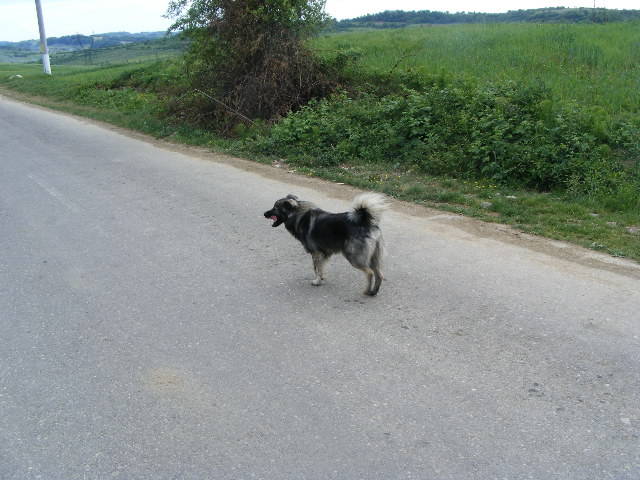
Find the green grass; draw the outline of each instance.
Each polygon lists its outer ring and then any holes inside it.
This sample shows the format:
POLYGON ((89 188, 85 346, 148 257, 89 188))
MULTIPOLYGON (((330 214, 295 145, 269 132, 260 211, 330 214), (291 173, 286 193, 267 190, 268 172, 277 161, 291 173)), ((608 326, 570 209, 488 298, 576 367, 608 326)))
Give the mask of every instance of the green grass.
POLYGON ((54 75, 50 76, 44 75, 40 65, 0 64, 0 88, 4 87, 28 100, 38 104, 108 122, 161 137, 166 129, 166 123, 161 117, 163 103, 156 95, 128 88, 114 89, 108 88, 109 83, 131 69, 132 65, 117 65, 106 68, 95 67, 61 66, 54 69, 54 75), (23 78, 9 78, 19 73, 23 78))
POLYGON ((611 114, 623 112, 638 112, 640 108, 640 32, 640 22, 597 25, 519 24, 482 24, 415 27, 405 29, 343 33, 324 36, 314 41, 314 47, 322 54, 328 55, 337 50, 349 50, 359 57, 358 68, 377 73, 400 72, 411 72, 417 75, 441 75, 448 78, 462 78, 477 82, 482 82, 511 80, 528 84, 543 84, 550 88, 557 102, 574 101, 584 105, 600 108, 611 114))
POLYGON ((5 47, 0 47, 0 63, 27 63, 39 61, 40 55, 36 50, 36 52, 29 50, 15 48, 5 47))

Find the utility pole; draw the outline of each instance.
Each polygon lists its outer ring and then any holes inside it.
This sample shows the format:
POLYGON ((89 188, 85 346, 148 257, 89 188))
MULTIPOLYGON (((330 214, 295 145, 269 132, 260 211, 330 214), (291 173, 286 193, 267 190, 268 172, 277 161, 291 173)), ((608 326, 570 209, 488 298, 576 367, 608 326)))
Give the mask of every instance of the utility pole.
POLYGON ((49 53, 45 31, 41 5, 40 0, 35 0, 39 28, 40 40, 40 52, 42 55, 42 60, 44 72, 46 74, 51 75, 50 61, 49 57, 49 53))

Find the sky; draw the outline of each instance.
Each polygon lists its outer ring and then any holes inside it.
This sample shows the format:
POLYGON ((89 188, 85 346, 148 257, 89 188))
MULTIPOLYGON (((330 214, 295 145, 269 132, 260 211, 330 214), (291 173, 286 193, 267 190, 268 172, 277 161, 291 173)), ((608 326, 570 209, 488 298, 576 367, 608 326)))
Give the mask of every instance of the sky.
MULTIPOLYGON (((41 0, 45 24, 46 33, 48 37, 78 34, 94 34, 118 31, 127 31, 131 33, 166 30, 172 21, 163 17, 169 0, 41 0)), ((594 7, 594 0, 486 0, 481 2, 466 0, 433 0, 429 1, 409 0, 326 0, 326 13, 338 19, 350 18, 386 10, 409 10, 500 12, 511 10, 549 7, 562 5, 568 7, 594 7)), ((0 0, 0 41, 17 41, 39 38, 34 0, 0 0)), ((635 0, 596 0, 596 6, 614 9, 640 9, 640 4, 635 0)))

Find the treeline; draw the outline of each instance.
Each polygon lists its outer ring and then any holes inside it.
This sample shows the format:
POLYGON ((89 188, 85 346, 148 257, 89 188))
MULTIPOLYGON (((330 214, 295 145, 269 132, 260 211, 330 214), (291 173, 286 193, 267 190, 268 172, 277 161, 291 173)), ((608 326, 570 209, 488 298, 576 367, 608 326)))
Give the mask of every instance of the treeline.
POLYGON ((147 41, 160 38, 166 35, 166 32, 150 32, 142 33, 115 32, 89 36, 85 35, 73 35, 58 37, 53 37, 48 39, 49 46, 68 45, 83 48, 87 48, 91 46, 94 48, 110 47, 124 44, 125 43, 134 43, 147 41))
POLYGON ((468 23, 516 23, 520 22, 537 23, 604 23, 628 21, 640 19, 640 10, 615 10, 600 8, 575 8, 556 7, 548 8, 509 11, 505 13, 494 13, 460 12, 454 13, 423 10, 425 11, 388 11, 336 22, 334 26, 335 30, 345 30, 355 28, 395 28, 418 24, 445 24, 468 23))

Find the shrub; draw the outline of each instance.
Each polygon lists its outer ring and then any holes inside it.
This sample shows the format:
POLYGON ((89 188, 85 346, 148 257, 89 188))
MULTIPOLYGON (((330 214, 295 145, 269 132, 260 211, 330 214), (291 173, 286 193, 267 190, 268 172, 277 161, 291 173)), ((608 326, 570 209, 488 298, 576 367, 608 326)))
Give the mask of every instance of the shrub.
POLYGON ((364 94, 354 98, 344 93, 309 104, 277 124, 257 143, 262 152, 298 158, 304 157, 307 164, 311 156, 321 165, 336 165, 346 162, 370 162, 405 168, 416 168, 426 173, 471 178, 483 178, 506 185, 517 185, 544 191, 562 189, 577 195, 597 196, 614 194, 627 184, 631 174, 624 169, 613 149, 622 142, 635 139, 630 125, 610 133, 599 124, 590 113, 577 107, 554 108, 547 90, 543 87, 523 86, 510 82, 479 87, 459 82, 445 86, 433 84, 419 91, 410 89, 381 97, 371 94, 364 94))
POLYGON ((305 40, 319 30, 325 20, 323 0, 274 0, 267 2, 256 0, 172 0, 169 5, 169 15, 176 18, 172 30, 182 30, 192 41, 187 63, 192 87, 205 92, 201 97, 194 97, 185 105, 184 112, 193 115, 196 120, 216 128, 230 129, 241 118, 258 119, 271 119, 284 115, 289 111, 307 103, 310 99, 324 96, 336 85, 333 76, 305 45, 305 40))

